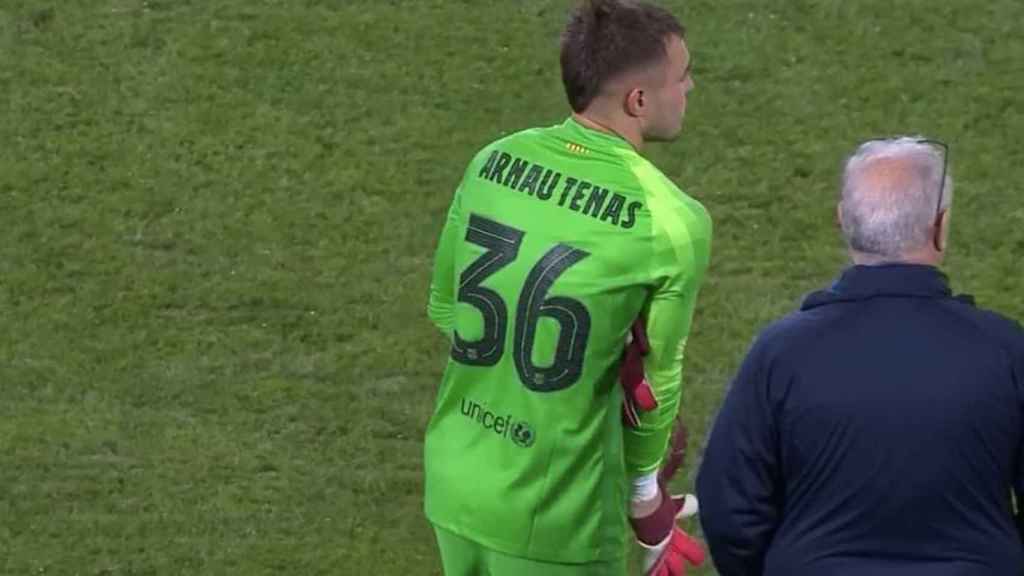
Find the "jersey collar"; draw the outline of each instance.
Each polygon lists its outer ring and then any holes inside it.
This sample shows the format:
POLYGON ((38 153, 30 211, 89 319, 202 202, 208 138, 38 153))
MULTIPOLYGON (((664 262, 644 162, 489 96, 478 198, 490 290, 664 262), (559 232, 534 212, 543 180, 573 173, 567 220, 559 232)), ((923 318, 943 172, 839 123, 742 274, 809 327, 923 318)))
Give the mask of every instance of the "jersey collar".
POLYGON ((577 121, 574 117, 570 116, 562 125, 571 138, 578 141, 577 143, 585 146, 588 144, 596 148, 620 148, 636 153, 635 149, 629 141, 619 135, 605 132, 587 127, 577 121))

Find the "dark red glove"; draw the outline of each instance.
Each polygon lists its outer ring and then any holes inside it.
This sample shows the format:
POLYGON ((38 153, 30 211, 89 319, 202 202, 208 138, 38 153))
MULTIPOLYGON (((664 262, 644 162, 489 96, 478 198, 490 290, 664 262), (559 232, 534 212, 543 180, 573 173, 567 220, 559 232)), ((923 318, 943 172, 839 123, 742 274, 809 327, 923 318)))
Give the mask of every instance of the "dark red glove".
POLYGON ((643 320, 638 318, 631 327, 631 335, 625 349, 620 367, 620 383, 623 388, 624 397, 623 404, 623 424, 636 429, 639 425, 639 413, 654 410, 658 405, 652 388, 645 377, 643 362, 643 358, 649 353, 650 349, 643 320))

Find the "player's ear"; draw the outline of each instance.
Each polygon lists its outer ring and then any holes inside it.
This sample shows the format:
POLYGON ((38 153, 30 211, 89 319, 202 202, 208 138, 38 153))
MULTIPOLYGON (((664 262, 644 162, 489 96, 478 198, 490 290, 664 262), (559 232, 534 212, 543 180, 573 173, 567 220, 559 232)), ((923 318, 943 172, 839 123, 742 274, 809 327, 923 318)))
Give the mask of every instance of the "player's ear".
POLYGON ((631 117, 643 117, 646 113, 646 103, 643 89, 639 88, 634 88, 627 92, 625 100, 625 112, 631 117))

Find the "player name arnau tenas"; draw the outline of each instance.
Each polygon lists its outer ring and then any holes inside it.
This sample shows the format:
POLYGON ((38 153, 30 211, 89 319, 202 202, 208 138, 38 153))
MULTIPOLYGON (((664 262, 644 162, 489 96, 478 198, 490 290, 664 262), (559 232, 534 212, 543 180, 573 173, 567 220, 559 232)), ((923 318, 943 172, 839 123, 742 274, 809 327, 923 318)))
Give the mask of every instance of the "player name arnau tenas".
POLYGON ((602 186, 570 175, 564 176, 559 172, 499 150, 493 150, 478 174, 478 177, 504 186, 514 191, 527 194, 543 201, 555 201, 559 206, 624 229, 632 228, 636 223, 636 214, 644 205, 639 201, 627 202, 627 198, 602 186))

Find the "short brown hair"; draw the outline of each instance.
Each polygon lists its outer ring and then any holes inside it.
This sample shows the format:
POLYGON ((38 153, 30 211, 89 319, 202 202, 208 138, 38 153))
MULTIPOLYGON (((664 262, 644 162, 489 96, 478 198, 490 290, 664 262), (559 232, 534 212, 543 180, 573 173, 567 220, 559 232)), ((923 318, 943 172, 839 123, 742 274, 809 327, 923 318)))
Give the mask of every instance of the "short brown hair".
POLYGON ((621 74, 656 62, 666 56, 666 40, 672 36, 685 37, 685 30, 681 23, 667 10, 642 1, 626 0, 584 0, 571 14, 561 38, 560 58, 563 82, 570 105, 576 113, 586 109, 605 83, 621 74))

